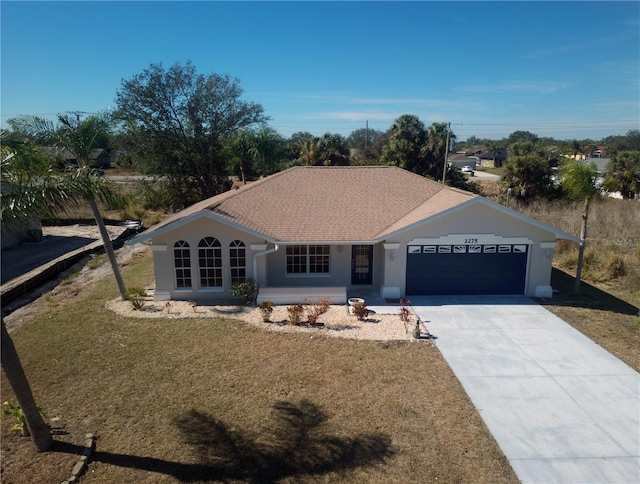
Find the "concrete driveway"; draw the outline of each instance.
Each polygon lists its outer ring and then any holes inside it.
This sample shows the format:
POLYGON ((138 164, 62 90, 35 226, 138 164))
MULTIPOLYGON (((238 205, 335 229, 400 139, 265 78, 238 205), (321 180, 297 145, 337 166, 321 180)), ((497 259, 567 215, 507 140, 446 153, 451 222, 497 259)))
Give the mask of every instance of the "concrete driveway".
POLYGON ((436 338, 436 344, 456 375, 523 483, 640 483, 640 375, 632 369, 544 308, 523 296, 435 296, 411 298, 413 308, 436 338))

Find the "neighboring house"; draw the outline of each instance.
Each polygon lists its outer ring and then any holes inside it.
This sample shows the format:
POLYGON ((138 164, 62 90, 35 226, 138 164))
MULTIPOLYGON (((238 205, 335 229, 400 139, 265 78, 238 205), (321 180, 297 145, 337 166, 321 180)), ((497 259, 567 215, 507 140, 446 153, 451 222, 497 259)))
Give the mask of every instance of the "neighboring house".
POLYGON ((475 169, 478 165, 479 158, 474 156, 470 156, 462 155, 457 153, 455 154, 449 154, 447 158, 447 162, 449 166, 457 166, 458 168, 462 168, 465 166, 470 166, 475 169))
MULTIPOLYGON (((78 167, 79 165, 77 158, 72 152, 66 149, 61 149, 49 147, 44 147, 43 151, 58 159, 65 167, 78 167)), ((96 163, 101 168, 111 168, 111 155, 105 149, 99 148, 94 148, 89 154, 89 160, 96 163)))
POLYGON ((502 166, 507 157, 507 149, 503 149, 495 152, 486 152, 480 155, 481 165, 485 167, 497 168, 502 166))
POLYGON ((104 149, 100 148, 96 148, 91 151, 89 158, 93 161, 97 162, 100 168, 111 168, 111 155, 104 149))
MULTIPOLYGON (((579 238, 532 219, 472 193, 448 187, 397 167, 295 167, 195 204, 130 240, 128 244, 147 243, 154 253, 155 300, 228 299, 233 280, 252 279, 258 282, 262 293, 291 292, 291 302, 301 302, 317 288, 340 288, 344 294, 375 291, 387 299, 436 294, 525 294, 530 296, 551 297, 550 275, 553 251, 559 238, 579 243, 579 238)), ((258 300, 271 299, 259 294, 258 300)))

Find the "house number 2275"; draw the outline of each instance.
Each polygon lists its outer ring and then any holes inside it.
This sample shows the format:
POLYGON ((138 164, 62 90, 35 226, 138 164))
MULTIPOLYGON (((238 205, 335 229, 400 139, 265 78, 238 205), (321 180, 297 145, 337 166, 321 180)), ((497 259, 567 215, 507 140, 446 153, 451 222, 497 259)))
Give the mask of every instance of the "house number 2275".
POLYGON ((467 244, 478 243, 478 239, 476 238, 466 238, 464 243, 467 244))

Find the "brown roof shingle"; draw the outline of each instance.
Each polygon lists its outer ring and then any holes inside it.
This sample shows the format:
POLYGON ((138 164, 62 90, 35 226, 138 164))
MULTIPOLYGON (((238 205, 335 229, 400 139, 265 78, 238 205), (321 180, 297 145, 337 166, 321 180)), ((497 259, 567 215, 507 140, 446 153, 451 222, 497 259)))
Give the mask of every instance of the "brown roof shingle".
POLYGON ((262 234, 267 238, 282 242, 374 241, 419 221, 466 202, 478 196, 471 193, 447 187, 418 175, 396 167, 375 166, 371 167, 295 167, 273 175, 236 190, 232 190, 195 204, 145 232, 139 238, 148 239, 155 231, 202 211, 208 211, 216 217, 262 234))

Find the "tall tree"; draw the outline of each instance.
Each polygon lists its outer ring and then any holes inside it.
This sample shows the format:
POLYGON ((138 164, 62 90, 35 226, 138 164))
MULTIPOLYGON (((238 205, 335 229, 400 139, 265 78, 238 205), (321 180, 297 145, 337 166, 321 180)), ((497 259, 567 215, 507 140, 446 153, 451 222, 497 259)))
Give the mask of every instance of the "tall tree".
POLYGON ((198 74, 191 62, 187 61, 184 65, 177 63, 166 70, 161 64, 154 64, 129 80, 124 80, 117 94, 118 114, 131 132, 135 134, 143 151, 139 155, 153 162, 156 173, 167 177, 171 186, 176 192, 176 202, 185 205, 214 195, 225 189, 227 182, 225 167, 226 161, 223 140, 233 138, 241 129, 266 122, 261 105, 241 100, 243 92, 238 79, 213 73, 208 75, 198 74), (186 188, 193 185, 196 191, 195 195, 186 188))
POLYGON ((31 439, 37 451, 42 452, 48 450, 54 443, 48 426, 44 421, 36 402, 12 339, 8 333, 3 317, 0 322, 0 336, 1 340, 0 357, 2 369, 15 395, 19 405, 24 415, 31 439))
POLYGON ((258 174, 264 176, 278 171, 278 165, 286 156, 286 142, 274 129, 265 125, 256 130, 242 130, 234 139, 230 141, 230 147, 233 154, 233 163, 234 167, 239 167, 241 172, 245 176, 250 177, 254 174, 258 174))
POLYGON ((252 151, 253 159, 258 171, 262 176, 266 176, 277 171, 278 164, 284 156, 284 152, 285 144, 283 139, 279 133, 274 129, 266 125, 261 127, 258 131, 254 133, 253 140, 253 147, 252 151))
POLYGON ((515 143, 509 147, 509 155, 504 164, 503 182, 507 188, 513 189, 514 195, 519 199, 525 201, 538 197, 546 196, 551 193, 553 184, 551 174, 551 169, 547 160, 540 152, 535 144, 529 141, 515 143))
POLYGON ((587 228, 590 204, 591 200, 600 194, 600 190, 597 185, 597 168, 595 163, 586 164, 577 160, 569 160, 562 165, 560 174, 561 178, 562 189, 573 198, 584 200, 582 214, 579 251, 574 292, 579 293, 581 276, 587 233, 587 228))
POLYGON ((316 142, 318 156, 318 160, 316 164, 324 166, 345 166, 350 164, 349 152, 346 147, 345 138, 339 134, 331 133, 326 133, 317 139, 316 142))
POLYGON ((620 192, 624 200, 634 199, 640 192, 640 151, 622 151, 613 156, 607 167, 604 180, 604 186, 611 192, 620 192))
POLYGON ((364 150, 371 147, 378 138, 384 135, 382 131, 370 128, 360 128, 351 132, 349 136, 346 139, 346 145, 352 149, 364 150))
POLYGON ((398 166, 407 170, 422 174, 426 173, 426 166, 420 164, 424 159, 425 149, 427 141, 427 131, 425 125, 421 122, 417 116, 405 114, 397 118, 392 124, 389 129, 389 143, 383 150, 381 160, 388 164, 398 166))
POLYGON ((105 250, 111 265, 122 300, 127 300, 126 289, 118 265, 109 234, 96 201, 100 198, 104 199, 113 196, 105 180, 98 180, 98 177, 92 176, 89 170, 90 155, 92 150, 96 147, 96 140, 105 135, 110 125, 109 115, 97 116, 92 116, 82 121, 63 115, 58 115, 58 126, 50 121, 36 116, 20 116, 13 118, 8 121, 14 130, 28 137, 36 143, 46 143, 58 148, 70 151, 85 170, 80 170, 71 178, 76 196, 81 196, 90 206, 101 236, 105 250))
POLYGON ((427 143, 424 150, 426 163, 425 174, 439 180, 443 178, 443 172, 446 155, 457 138, 455 134, 450 129, 449 123, 433 122, 427 129, 427 143))
POLYGON ((533 143, 537 143, 538 139, 537 135, 528 131, 519 130, 512 133, 508 136, 509 143, 516 143, 526 141, 533 143))
MULTIPOLYGON (((29 226, 30 220, 58 212, 82 199, 82 193, 78 193, 76 185, 77 174, 66 174, 59 177, 53 176, 51 168, 39 154, 31 142, 18 133, 8 133, 4 131, 0 133, 2 156, 0 170, 1 182, 3 189, 0 206, 0 220, 2 228, 10 232, 24 226, 29 226)), ((3 319, 0 320, 0 363, 24 416, 31 439, 37 451, 42 452, 48 450, 54 443, 50 431, 39 410, 16 348, 3 319)))

